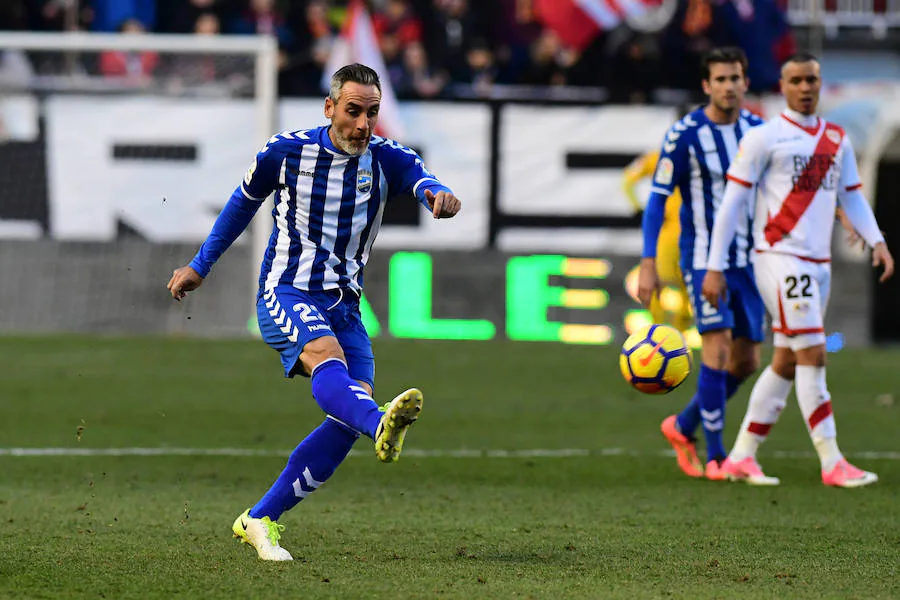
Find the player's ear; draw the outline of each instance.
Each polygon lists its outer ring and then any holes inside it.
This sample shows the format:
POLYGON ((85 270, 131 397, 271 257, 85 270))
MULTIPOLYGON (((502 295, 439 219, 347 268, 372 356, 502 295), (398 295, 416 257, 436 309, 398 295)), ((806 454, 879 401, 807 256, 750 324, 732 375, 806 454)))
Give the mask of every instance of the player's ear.
POLYGON ((330 96, 326 97, 324 107, 324 113, 325 117, 329 119, 333 118, 335 110, 335 104, 330 96))
POLYGON ((709 82, 707 79, 703 79, 701 83, 702 83, 702 89, 705 95, 709 96, 710 94, 710 87, 709 82))

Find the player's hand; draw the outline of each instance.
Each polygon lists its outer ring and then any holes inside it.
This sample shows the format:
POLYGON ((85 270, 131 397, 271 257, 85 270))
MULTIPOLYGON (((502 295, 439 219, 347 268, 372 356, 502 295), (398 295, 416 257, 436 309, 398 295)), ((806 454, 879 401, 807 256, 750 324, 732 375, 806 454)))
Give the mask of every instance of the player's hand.
POLYGON ((435 219, 444 218, 450 218, 456 215, 461 208, 461 204, 460 200, 450 193, 442 190, 435 194, 430 190, 426 189, 424 193, 429 206, 435 219))
POLYGON ((861 235, 858 233, 842 208, 838 207, 836 210, 836 216, 842 227, 848 232, 847 242, 851 248, 855 247, 857 244, 861 248, 865 248, 865 243, 861 235))
POLYGON ((193 268, 188 265, 175 270, 167 286, 174 300, 179 301, 186 296, 187 292, 197 289, 203 283, 203 277, 198 274, 193 268))
POLYGON ((726 281, 724 275, 721 271, 708 270, 704 278, 702 284, 702 295, 712 306, 718 308, 720 300, 724 300, 726 293, 726 281))
POLYGON ((894 273, 894 260, 887 246, 884 242, 880 242, 875 245, 872 254, 872 260, 873 268, 882 265, 883 267, 883 272, 879 279, 879 283, 883 283, 889 279, 894 273))
POLYGON ((638 297, 641 303, 645 308, 649 308, 652 299, 654 294, 659 292, 660 287, 655 258, 642 258, 640 265, 638 279, 638 297))

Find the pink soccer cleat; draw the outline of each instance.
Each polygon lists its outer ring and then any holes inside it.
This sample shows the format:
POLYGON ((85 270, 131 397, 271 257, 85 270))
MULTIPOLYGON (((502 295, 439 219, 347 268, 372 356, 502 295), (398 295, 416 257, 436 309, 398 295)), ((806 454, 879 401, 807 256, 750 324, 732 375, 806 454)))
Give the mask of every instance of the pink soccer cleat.
POLYGON ((724 462, 721 466, 716 460, 711 460, 706 464, 705 471, 705 478, 712 481, 722 481, 726 480, 726 475, 723 469, 724 462))
POLYGON ((878 481, 878 476, 874 473, 868 472, 860 469, 852 465, 843 457, 830 472, 822 471, 822 477, 823 485, 846 488, 853 488, 860 487, 872 484, 878 481))
POLYGON ((749 485, 760 486, 776 486, 780 484, 779 478, 766 476, 757 462, 754 457, 750 456, 738 461, 734 461, 729 457, 721 464, 721 471, 728 480, 734 482, 743 481, 749 485))
POLYGON ((702 464, 697 456, 694 443, 679 431, 676 426, 676 416, 673 415, 666 418, 662 423, 660 428, 662 433, 675 451, 677 463, 680 469, 688 476, 696 478, 703 477, 704 473, 702 464))

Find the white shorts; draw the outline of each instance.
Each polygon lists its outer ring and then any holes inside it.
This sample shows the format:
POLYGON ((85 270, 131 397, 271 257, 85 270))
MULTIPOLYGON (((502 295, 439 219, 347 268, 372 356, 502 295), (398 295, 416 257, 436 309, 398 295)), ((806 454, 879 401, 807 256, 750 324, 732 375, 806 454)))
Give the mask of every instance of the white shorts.
POLYGON ((759 252, 755 258, 755 274, 758 288, 771 318, 775 346, 797 350, 825 344, 824 319, 830 292, 831 274, 831 262, 818 262, 790 255, 771 252, 759 252))

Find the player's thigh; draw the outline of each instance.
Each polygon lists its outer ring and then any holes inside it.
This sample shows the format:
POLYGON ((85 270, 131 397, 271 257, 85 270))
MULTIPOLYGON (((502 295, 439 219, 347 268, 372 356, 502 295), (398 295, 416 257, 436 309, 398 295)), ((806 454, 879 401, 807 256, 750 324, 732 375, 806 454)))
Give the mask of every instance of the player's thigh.
POLYGON ((349 306, 341 322, 335 324, 335 333, 346 358, 350 376, 355 380, 365 383, 374 390, 374 384, 375 368, 374 355, 370 338, 362 321, 358 306, 355 302, 349 306))
POLYGON ((286 378, 299 374, 310 376, 311 368, 305 367, 300 359, 305 347, 316 340, 330 337, 331 340, 322 339, 311 347, 316 356, 333 356, 341 359, 339 344, 335 343, 336 337, 326 313, 313 296, 290 286, 279 286, 265 292, 257 302, 257 317, 259 329, 264 341, 280 354, 286 378))
POLYGON ((702 295, 702 283, 706 270, 691 270, 685 269, 684 274, 684 282, 692 307, 697 328, 701 336, 708 332, 726 329, 731 330, 734 326, 734 315, 727 301, 719 303, 718 308, 712 305, 702 295))
MULTIPOLYGON (((753 269, 747 266, 746 268, 733 269, 726 272, 726 280, 729 306, 734 316, 734 326, 731 334, 735 340, 742 339, 748 340, 751 344, 760 344, 763 340, 766 308, 757 285, 753 269)), ((749 359, 749 356, 741 356, 740 360, 749 359)))
POLYGON ((767 309, 772 319, 772 328, 777 346, 787 347, 796 350, 824 343, 824 310, 831 278, 824 275, 829 272, 827 266, 788 255, 769 253, 761 253, 755 267, 758 285, 767 309))

